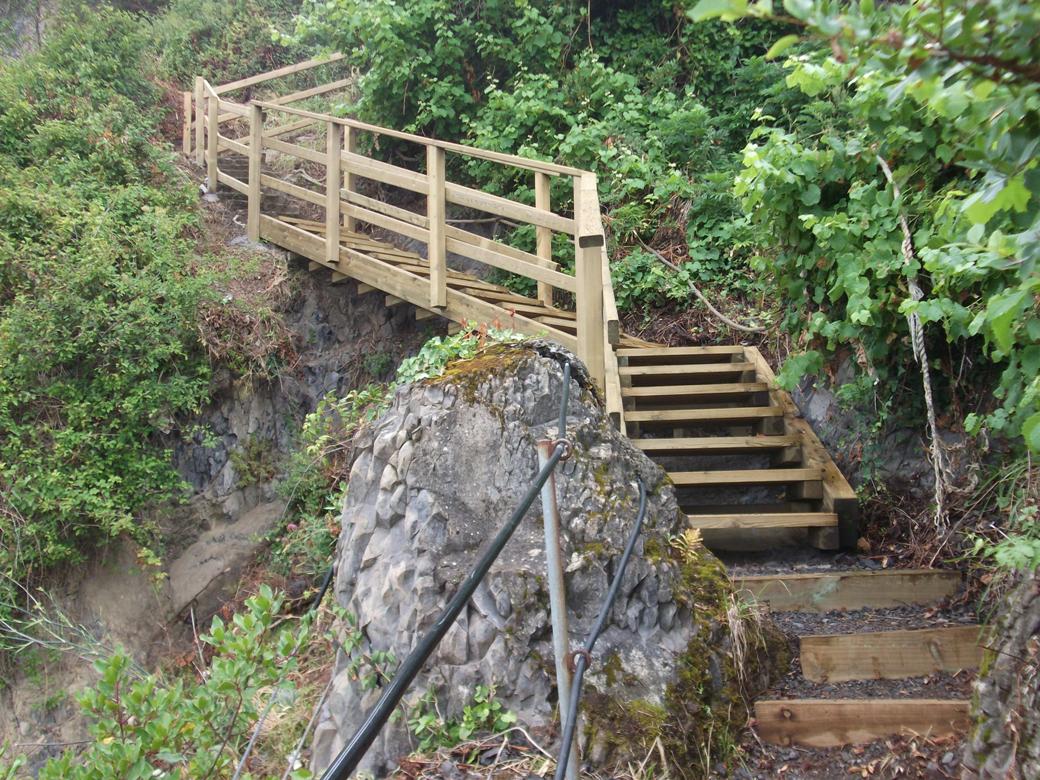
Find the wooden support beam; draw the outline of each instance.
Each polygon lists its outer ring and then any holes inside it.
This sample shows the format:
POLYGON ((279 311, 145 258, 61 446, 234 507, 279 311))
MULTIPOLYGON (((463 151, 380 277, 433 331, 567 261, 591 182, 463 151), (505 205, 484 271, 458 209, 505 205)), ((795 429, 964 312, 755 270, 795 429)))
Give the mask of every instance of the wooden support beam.
POLYGON ((796 482, 819 480, 821 476, 820 470, 813 468, 792 468, 788 469, 756 469, 701 471, 683 471, 667 472, 674 485, 681 486, 755 485, 764 484, 788 484, 796 482))
POLYGON ((780 450, 798 443, 798 436, 716 436, 704 437, 640 438, 630 439, 633 445, 649 454, 670 455, 709 454, 728 454, 780 450))
POLYGON ((785 745, 798 744, 814 747, 832 747, 869 742, 879 738, 906 732, 934 737, 963 733, 968 727, 968 701, 943 699, 856 699, 802 700, 761 700, 755 703, 755 729, 761 739, 769 743, 785 745))
POLYGON ((967 669, 977 669, 981 663, 983 650, 980 644, 981 627, 976 624, 937 628, 806 636, 800 637, 800 658, 803 676, 815 682, 837 682, 872 679, 897 679, 927 675, 939 672, 955 673, 967 669))
POLYGON ((219 145, 218 99, 208 94, 206 98, 207 114, 207 150, 206 154, 207 172, 207 190, 211 193, 217 192, 218 186, 218 157, 219 145))
MULTIPOLYGON (((535 208, 549 212, 551 211, 550 190, 550 176, 544 172, 536 171, 534 175, 535 187, 535 208)), ((552 262, 552 231, 549 227, 536 226, 536 255, 544 261, 552 262)), ((543 281, 539 281, 537 285, 537 297, 544 304, 550 307, 554 305, 553 289, 551 285, 543 281)))
POLYGON ((945 570, 923 569, 830 572, 794 574, 759 575, 734 578, 733 583, 736 590, 748 597, 766 603, 774 611, 806 611, 819 612, 934 604, 953 595, 960 587, 962 579, 960 572, 945 570))
POLYGON ((667 410, 651 410, 626 412, 626 419, 630 421, 650 423, 673 423, 696 422, 734 423, 752 421, 760 419, 783 416, 783 410, 778 407, 721 407, 719 408, 667 410))
POLYGON ((338 263, 340 254, 340 198, 342 147, 343 126, 330 120, 326 125, 326 162, 325 259, 326 264, 334 265, 338 263))
POLYGON ((215 91, 218 95, 257 84, 283 76, 295 74, 318 66, 343 60, 344 54, 337 53, 324 57, 315 58, 245 78, 219 86, 215 91))
POLYGON ((427 216, 429 233, 428 250, 428 260, 430 268, 430 288, 429 303, 432 308, 444 308, 447 304, 447 280, 446 257, 447 251, 445 229, 446 210, 445 191, 445 150, 429 144, 426 148, 427 154, 427 216))
POLYGON ((204 79, 201 77, 196 77, 194 87, 195 145, 195 158, 196 164, 200 167, 204 164, 205 140, 205 127, 206 121, 204 109, 204 79))
MULTIPOLYGON (((345 192, 345 198, 349 201, 351 195, 356 194, 357 186, 357 177, 351 170, 349 163, 343 163, 343 188, 345 192)), ((345 126, 343 132, 343 151, 352 154, 357 154, 357 134, 353 127, 345 126)), ((352 214, 347 213, 344 218, 344 226, 347 232, 352 233, 357 232, 356 220, 352 214)))
POLYGON ((182 94, 182 153, 186 158, 190 156, 191 152, 192 134, 192 95, 190 91, 184 91, 182 94))
POLYGON ((602 333, 604 318, 602 265, 600 253, 604 240, 595 176, 590 173, 574 179, 575 241, 576 261, 575 265, 578 357, 585 363, 597 387, 603 390, 605 381, 604 345, 602 333))
POLYGON ((787 512, 783 513, 727 513, 705 514, 687 514, 687 520, 689 527, 703 530, 710 529, 743 529, 823 527, 837 525, 837 515, 830 513, 802 512, 787 512))
POLYGON ((248 183, 247 226, 248 237, 251 242, 256 243, 260 241, 260 221, 262 192, 261 183, 261 169, 263 150, 263 135, 264 113, 261 107, 252 104, 249 117, 250 129, 248 183))
POLYGON ((692 364, 678 364, 625 366, 620 369, 622 376, 641 377, 672 376, 694 376, 715 374, 726 375, 737 373, 742 373, 754 370, 754 364, 747 362, 720 362, 716 363, 692 364))

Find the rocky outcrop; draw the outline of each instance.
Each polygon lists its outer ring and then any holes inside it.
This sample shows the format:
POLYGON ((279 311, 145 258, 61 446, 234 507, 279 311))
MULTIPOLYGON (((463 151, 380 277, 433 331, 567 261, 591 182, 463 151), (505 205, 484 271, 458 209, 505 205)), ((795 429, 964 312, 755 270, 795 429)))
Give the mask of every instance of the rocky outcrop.
MULTIPOLYGON (((693 540, 681 536, 683 525, 674 494, 663 472, 612 428, 587 384, 573 379, 566 434, 574 445, 574 456, 559 468, 556 485, 564 532, 562 540, 572 644, 577 647, 593 623, 638 509, 637 477, 650 489, 644 530, 586 678, 584 758, 602 767, 626 760, 642 761, 659 737, 675 776, 697 777, 704 746, 746 719, 741 691, 763 687, 769 672, 770 645, 753 625, 736 644, 726 615, 735 616, 730 588, 721 565, 693 540)), ((359 653, 390 652, 400 661, 408 654, 469 571, 479 551, 514 509, 536 472, 535 441, 556 436, 562 382, 559 355, 543 345, 496 347, 471 361, 453 364, 443 378, 399 389, 390 410, 359 439, 343 513, 335 593, 338 603, 355 616, 366 644, 359 653)), ((540 507, 537 501, 492 571, 414 683, 404 703, 413 714, 424 696, 433 695, 444 718, 458 717, 478 685, 494 685, 496 697, 550 745, 554 735, 556 697, 540 507)), ((380 694, 359 684, 358 655, 353 660, 340 656, 331 694, 314 737, 313 765, 321 771, 351 736, 380 694)), ((381 778, 413 747, 405 718, 386 725, 361 768, 381 778)))
POLYGON ((968 780, 1004 780, 1008 778, 1040 778, 1040 685, 1040 579, 1035 572, 1022 580, 1006 597, 992 631, 985 663, 975 684, 972 710, 974 729, 965 746, 962 777, 968 780))

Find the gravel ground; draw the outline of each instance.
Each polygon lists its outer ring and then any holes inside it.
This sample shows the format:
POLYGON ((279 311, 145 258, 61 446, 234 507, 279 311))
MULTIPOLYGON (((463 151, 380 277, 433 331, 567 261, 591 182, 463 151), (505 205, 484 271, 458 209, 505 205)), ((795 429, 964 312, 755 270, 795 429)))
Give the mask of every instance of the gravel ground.
POLYGON ((836 572, 845 570, 860 571, 876 571, 888 568, 897 568, 898 561, 890 556, 869 556, 852 553, 817 550, 807 546, 793 546, 760 552, 742 553, 723 552, 718 556, 726 566, 731 577, 777 574, 792 574, 822 572, 836 572))
POLYGON ((978 616, 973 608, 965 606, 942 608, 908 605, 883 609, 864 609, 821 613, 811 612, 781 612, 771 613, 770 618, 787 634, 793 637, 826 634, 870 633, 882 631, 933 628, 974 623, 978 622, 978 616))

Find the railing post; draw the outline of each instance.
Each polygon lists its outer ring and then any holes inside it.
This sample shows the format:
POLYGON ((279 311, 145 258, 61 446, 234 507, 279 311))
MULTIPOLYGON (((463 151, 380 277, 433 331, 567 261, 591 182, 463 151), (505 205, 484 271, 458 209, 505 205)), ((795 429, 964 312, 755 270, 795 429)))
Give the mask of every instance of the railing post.
POLYGON ((428 256, 430 267, 430 307, 442 308, 447 305, 447 285, 445 220, 446 214, 445 185, 445 156, 443 148, 430 144, 427 148, 427 180, 428 184, 427 211, 429 235, 428 256))
POLYGON ((256 243, 260 241, 261 189, 261 169, 263 150, 264 111, 260 106, 254 104, 250 106, 249 122, 250 130, 249 153, 248 184, 247 229, 249 241, 256 243))
MULTIPOLYGON (((550 194, 550 178, 548 174, 536 170, 535 175, 535 205, 539 210, 551 211, 550 194)), ((536 253, 539 258, 552 263, 552 231, 549 227, 536 226, 536 253)), ((549 283, 540 281, 537 286, 538 298, 544 305, 554 307, 553 287, 549 283)))
POLYGON ((601 247, 605 244, 599 206, 595 174, 588 173, 574 179, 575 250, 576 254, 575 273, 577 289, 576 301, 578 357, 586 364, 591 376, 602 392, 605 387, 603 296, 603 273, 601 255, 601 247))
POLYGON ((325 220, 326 264, 337 264, 339 260, 341 228, 340 194, 343 135, 343 125, 330 120, 327 124, 326 216, 325 220))
POLYGON ((207 86, 207 95, 206 99, 207 111, 207 188, 209 192, 214 193, 218 190, 219 110, 219 100, 207 86))
POLYGON ((183 115, 182 134, 182 153, 186 158, 190 156, 192 139, 191 131, 192 117, 192 94, 189 90, 182 93, 182 111, 183 115))
POLYGON ((204 90, 204 79, 200 76, 195 78, 194 93, 195 146, 196 164, 201 167, 204 163, 205 139, 204 90))
MULTIPOLYGON (((343 127, 343 148, 345 152, 353 154, 357 152, 357 135, 353 128, 348 125, 343 127)), ((352 171, 349 163, 344 166, 343 175, 343 188, 349 193, 356 192, 356 176, 352 171)), ((345 215, 344 224, 345 230, 349 233, 356 232, 356 222, 355 217, 349 213, 345 215)), ((349 194, 348 193, 347 199, 349 203, 349 194)))

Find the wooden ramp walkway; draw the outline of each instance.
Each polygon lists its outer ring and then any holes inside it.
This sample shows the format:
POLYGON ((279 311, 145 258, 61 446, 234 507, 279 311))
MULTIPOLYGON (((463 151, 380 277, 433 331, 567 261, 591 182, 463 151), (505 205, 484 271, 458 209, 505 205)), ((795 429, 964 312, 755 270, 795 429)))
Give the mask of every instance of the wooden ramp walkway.
MULTIPOLYGON (((330 269, 332 283, 356 283, 359 291, 385 295, 386 305, 413 304, 417 317, 494 324, 554 340, 577 354, 604 395, 607 412, 621 431, 669 474, 689 523, 714 547, 770 546, 796 541, 829 550, 856 545, 859 513, 855 494, 756 348, 738 345, 667 348, 624 334, 619 326, 594 174, 586 171, 419 136, 297 107, 302 101, 330 95, 350 83, 345 79, 260 101, 235 102, 228 94, 260 88, 343 58, 335 55, 215 87, 199 77, 184 98, 184 153, 205 168, 208 191, 226 188, 245 200, 249 238, 267 241, 308 259, 312 270, 330 269), (527 196, 514 197, 452 181, 448 174, 476 163, 515 192, 528 183, 527 196), (417 161, 412 168, 393 164, 378 153, 389 146, 402 153, 393 158, 417 161), (506 237, 478 225, 508 225, 506 237), (574 252, 560 257, 561 234, 574 252), (529 243, 513 239, 521 227, 529 243)), ((963 722, 963 701, 900 705, 898 701, 760 701, 756 710, 761 734, 768 739, 817 745, 871 738, 905 728, 946 730, 963 722)), ((972 662, 977 655, 967 630, 955 634, 873 636, 866 656, 883 675, 972 662)), ((853 603, 901 602, 881 580, 853 586, 839 579, 827 586, 776 576, 740 585, 777 608, 822 608, 849 587, 853 603)), ((852 679, 855 640, 821 636, 807 639, 806 661, 817 678, 852 679)), ((919 583, 922 597, 933 598, 946 584, 924 575, 919 583)))

